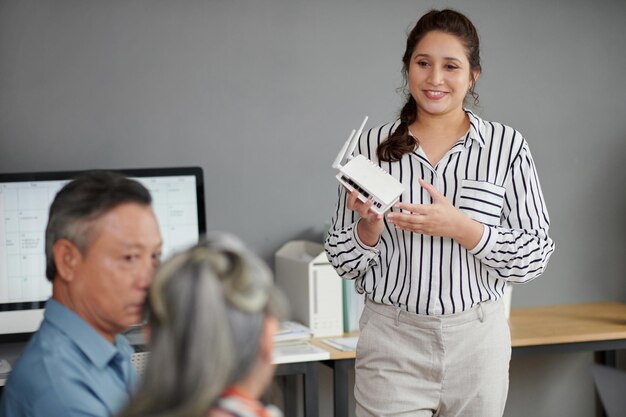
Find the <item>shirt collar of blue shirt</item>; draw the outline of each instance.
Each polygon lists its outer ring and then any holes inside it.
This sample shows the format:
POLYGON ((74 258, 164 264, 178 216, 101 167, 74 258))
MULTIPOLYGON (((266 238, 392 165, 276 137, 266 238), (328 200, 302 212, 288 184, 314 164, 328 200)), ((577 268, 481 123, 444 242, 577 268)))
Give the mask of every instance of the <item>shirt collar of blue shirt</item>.
POLYGON ((129 357, 132 353, 132 348, 122 335, 117 335, 114 344, 110 343, 93 328, 74 312, 53 299, 49 299, 46 304, 44 318, 49 323, 67 335, 97 368, 103 369, 121 352, 129 357))

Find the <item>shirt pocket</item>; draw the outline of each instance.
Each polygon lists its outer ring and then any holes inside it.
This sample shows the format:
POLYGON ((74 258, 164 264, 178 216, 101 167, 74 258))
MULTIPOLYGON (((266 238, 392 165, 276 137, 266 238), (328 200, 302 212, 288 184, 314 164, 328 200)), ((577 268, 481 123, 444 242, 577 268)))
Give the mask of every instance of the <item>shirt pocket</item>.
POLYGON ((473 219, 481 223, 492 226, 499 226, 501 222, 502 211, 504 202, 505 188, 485 181, 477 181, 464 179, 462 183, 459 200, 459 209, 473 219))

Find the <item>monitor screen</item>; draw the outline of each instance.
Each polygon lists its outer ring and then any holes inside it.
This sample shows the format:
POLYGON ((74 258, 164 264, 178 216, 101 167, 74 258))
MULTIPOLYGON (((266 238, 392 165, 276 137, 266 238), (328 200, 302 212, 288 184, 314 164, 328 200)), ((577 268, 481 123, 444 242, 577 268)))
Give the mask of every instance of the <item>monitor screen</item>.
MULTIPOLYGON (((70 180, 80 175, 83 171, 67 172, 0 174, 0 334, 29 333, 37 330, 42 319, 44 302, 51 296, 52 285, 45 276, 45 232, 50 206, 57 192, 70 180)), ((206 232, 204 208, 204 191, 202 169, 198 167, 179 168, 115 170, 140 182, 150 191, 153 200, 152 206, 159 223, 163 240, 163 260, 172 253, 197 243, 200 235, 206 232)))

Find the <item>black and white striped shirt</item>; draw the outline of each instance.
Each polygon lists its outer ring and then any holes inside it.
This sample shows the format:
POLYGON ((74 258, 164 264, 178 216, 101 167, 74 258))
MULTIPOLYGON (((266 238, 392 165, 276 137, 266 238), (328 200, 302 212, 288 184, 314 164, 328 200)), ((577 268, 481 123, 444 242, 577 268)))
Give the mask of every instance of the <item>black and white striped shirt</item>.
POLYGON ((450 238, 425 235, 398 230, 386 221, 383 233, 376 247, 369 247, 360 242, 356 233, 357 214, 346 207, 346 191, 340 185, 337 205, 325 245, 328 258, 340 276, 346 279, 356 279, 357 291, 363 291, 375 302, 398 306, 411 312, 433 315, 458 313, 486 300, 495 300, 502 297, 507 282, 527 282, 542 274, 555 247, 548 234, 549 218, 533 160, 526 142, 518 131, 502 124, 485 121, 466 109, 470 122, 470 129, 433 168, 421 148, 404 155, 399 162, 380 162, 376 155, 377 146, 394 131, 399 121, 363 132, 356 151, 372 160, 405 185, 406 189, 400 200, 418 204, 431 204, 431 196, 418 185, 419 177, 429 182, 461 211, 484 225, 482 238, 475 248, 468 250, 450 238))

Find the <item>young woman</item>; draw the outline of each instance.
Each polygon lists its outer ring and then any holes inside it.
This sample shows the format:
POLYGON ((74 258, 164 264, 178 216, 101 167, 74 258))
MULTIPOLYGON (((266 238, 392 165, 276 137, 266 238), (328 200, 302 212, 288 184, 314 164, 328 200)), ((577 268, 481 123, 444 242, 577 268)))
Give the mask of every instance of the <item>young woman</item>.
POLYGON ((463 107, 469 96, 477 99, 474 89, 481 71, 478 34, 472 23, 461 13, 451 10, 432 11, 421 17, 409 35, 403 59, 405 80, 408 87, 407 99, 398 121, 370 130, 361 136, 357 150, 384 169, 407 187, 398 204, 383 217, 370 210, 373 202, 361 203, 356 192, 348 193, 340 186, 338 203, 326 243, 327 256, 341 277, 354 280, 357 290, 366 294, 366 306, 360 321, 360 338, 357 348, 355 396, 358 416, 502 416, 508 391, 508 372, 511 349, 509 329, 501 299, 509 282, 524 283, 542 274, 555 247, 548 235, 549 219, 529 146, 518 131, 502 124, 486 121, 463 107))
POLYGON ((266 265, 231 236, 221 234, 214 236, 190 250, 174 256, 160 268, 149 291, 147 305, 150 334, 150 359, 137 392, 121 416, 126 417, 166 416, 171 417, 276 417, 283 416, 277 408, 260 404, 259 399, 272 380, 275 367, 272 363, 273 336, 278 328, 277 316, 284 313, 285 305, 281 295, 273 284, 271 274, 266 265))

